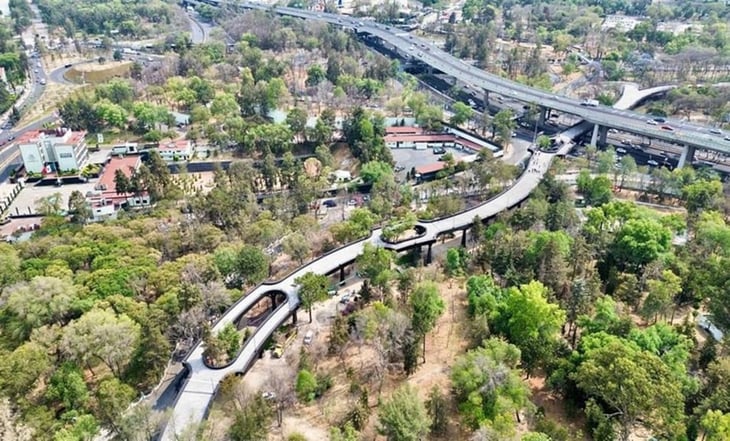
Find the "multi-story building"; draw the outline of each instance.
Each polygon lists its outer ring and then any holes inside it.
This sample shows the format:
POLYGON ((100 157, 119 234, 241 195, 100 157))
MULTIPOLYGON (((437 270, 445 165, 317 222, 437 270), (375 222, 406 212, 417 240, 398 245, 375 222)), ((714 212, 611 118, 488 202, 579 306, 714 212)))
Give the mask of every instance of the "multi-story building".
POLYGON ((29 131, 19 137, 16 142, 21 154, 25 168, 28 173, 44 174, 68 172, 73 170, 80 171, 87 163, 89 156, 85 139, 86 131, 72 131, 66 128, 58 128, 50 130, 29 131))

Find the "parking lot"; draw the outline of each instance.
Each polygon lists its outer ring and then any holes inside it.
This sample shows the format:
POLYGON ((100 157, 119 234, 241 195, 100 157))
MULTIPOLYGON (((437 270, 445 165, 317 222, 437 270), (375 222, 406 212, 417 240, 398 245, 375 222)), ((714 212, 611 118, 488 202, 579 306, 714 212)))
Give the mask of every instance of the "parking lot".
MULTIPOLYGON (((406 173, 413 168, 437 162, 441 154, 434 154, 432 149, 417 150, 410 148, 404 148, 400 149, 391 149, 392 155, 397 167, 401 167, 404 169, 396 173, 396 177, 401 181, 405 180, 406 173)), ((446 153, 451 153, 455 159, 471 155, 472 153, 468 151, 464 151, 452 148, 445 148, 446 153)))
POLYGON ((9 215, 25 215, 37 213, 37 200, 59 193, 62 199, 61 209, 65 211, 68 207, 68 201, 70 196, 73 191, 79 191, 84 195, 94 190, 95 181, 81 184, 68 184, 60 186, 37 186, 29 184, 21 190, 17 197, 11 205, 7 213, 9 215))

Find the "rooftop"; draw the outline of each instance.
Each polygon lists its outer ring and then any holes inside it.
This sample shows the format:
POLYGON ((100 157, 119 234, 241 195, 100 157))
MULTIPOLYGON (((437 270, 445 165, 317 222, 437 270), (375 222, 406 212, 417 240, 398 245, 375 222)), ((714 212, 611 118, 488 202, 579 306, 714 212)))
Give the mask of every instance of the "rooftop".
POLYGON ((422 166, 416 167, 416 173, 423 175, 437 172, 442 170, 446 168, 446 162, 436 162, 438 163, 427 164, 422 166))
POLYGON ((420 127, 408 126, 391 126, 386 128, 386 134, 421 134, 425 131, 420 127))
POLYGON ((36 143, 42 139, 46 139, 50 141, 54 144, 76 144, 83 140, 87 133, 86 131, 74 131, 64 128, 56 128, 58 129, 44 130, 32 130, 24 133, 17 138, 16 143, 19 144, 25 144, 36 143))
POLYGON ((191 146, 190 140, 180 139, 173 141, 164 143, 160 143, 157 150, 178 151, 188 151, 191 146))
POLYGON ((99 188, 106 192, 116 194, 116 186, 114 180, 115 175, 117 170, 121 170, 129 178, 132 174, 132 170, 135 170, 141 162, 141 156, 120 156, 118 157, 112 157, 111 159, 104 169, 98 181, 97 188, 99 188))
POLYGON ((450 142, 455 140, 455 136, 450 134, 395 134, 391 135, 386 135, 384 138, 385 142, 450 142))

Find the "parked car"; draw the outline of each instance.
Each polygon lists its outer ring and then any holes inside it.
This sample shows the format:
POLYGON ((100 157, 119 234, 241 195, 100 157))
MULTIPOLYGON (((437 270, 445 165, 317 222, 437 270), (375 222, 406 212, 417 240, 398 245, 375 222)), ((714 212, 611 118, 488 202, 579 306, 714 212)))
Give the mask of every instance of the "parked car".
POLYGON ((647 161, 647 164, 654 167, 659 166, 659 163, 656 161, 652 159, 651 159, 647 161))
POLYGON ((323 203, 324 206, 330 208, 336 207, 337 205, 337 203, 333 200, 325 200, 323 203))
POLYGON ((440 155, 446 153, 446 150, 442 147, 434 147, 433 150, 433 154, 437 154, 440 155))
POLYGON ((627 152, 627 150, 623 148, 620 147, 616 149, 616 153, 621 154, 626 154, 627 152))

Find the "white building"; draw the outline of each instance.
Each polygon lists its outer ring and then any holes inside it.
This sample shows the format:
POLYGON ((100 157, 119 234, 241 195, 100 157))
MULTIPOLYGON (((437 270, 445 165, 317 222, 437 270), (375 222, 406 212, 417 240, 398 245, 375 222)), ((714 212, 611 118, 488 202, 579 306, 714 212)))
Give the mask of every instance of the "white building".
POLYGON ((26 171, 30 173, 43 174, 57 173, 73 171, 80 171, 88 161, 89 155, 85 139, 86 131, 74 131, 64 128, 59 128, 52 130, 27 132, 19 137, 16 143, 21 154, 26 171))
POLYGON ((160 143, 157 150, 163 160, 170 162, 177 161, 187 161, 191 159, 193 155, 193 149, 190 140, 182 139, 166 143, 160 143))

